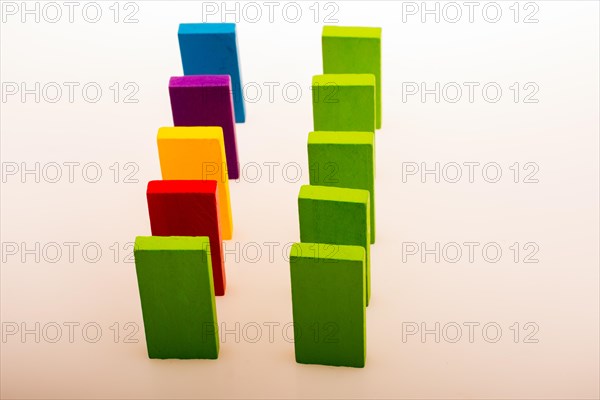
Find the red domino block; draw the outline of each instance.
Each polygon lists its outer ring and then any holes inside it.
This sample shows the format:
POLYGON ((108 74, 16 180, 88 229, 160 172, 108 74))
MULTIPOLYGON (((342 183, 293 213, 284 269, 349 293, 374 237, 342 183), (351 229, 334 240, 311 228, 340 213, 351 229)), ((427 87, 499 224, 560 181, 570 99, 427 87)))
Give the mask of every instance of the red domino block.
POLYGON ((147 188, 147 198, 152 234, 154 236, 205 236, 209 237, 215 295, 225 295, 226 281, 222 248, 222 242, 219 224, 217 182, 213 180, 160 180, 158 181, 150 181, 147 188))

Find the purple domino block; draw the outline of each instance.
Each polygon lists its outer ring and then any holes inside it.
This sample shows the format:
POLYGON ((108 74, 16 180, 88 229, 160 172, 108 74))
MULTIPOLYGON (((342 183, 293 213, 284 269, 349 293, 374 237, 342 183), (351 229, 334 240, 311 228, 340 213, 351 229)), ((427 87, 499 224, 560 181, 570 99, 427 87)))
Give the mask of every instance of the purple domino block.
POLYGON ((174 126, 221 126, 223 131, 229 179, 239 179, 239 162, 237 150, 234 113, 231 84, 231 79, 229 75, 190 75, 179 77, 171 77, 169 84, 169 90, 174 126))

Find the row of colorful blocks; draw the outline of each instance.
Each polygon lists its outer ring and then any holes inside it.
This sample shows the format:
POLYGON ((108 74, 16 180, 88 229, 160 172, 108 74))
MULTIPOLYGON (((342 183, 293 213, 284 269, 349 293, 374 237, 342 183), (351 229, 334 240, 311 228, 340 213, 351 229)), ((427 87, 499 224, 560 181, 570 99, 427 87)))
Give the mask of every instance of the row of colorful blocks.
POLYGON ((181 24, 178 33, 184 76, 170 78, 169 91, 174 127, 159 128, 157 140, 162 179, 149 182, 146 193, 152 236, 137 236, 134 249, 136 269, 149 358, 218 358, 218 338, 215 295, 225 295, 226 281, 222 242, 233 238, 233 227, 228 180, 239 178, 239 162, 235 126, 235 122, 245 122, 245 114, 235 24, 203 24, 181 24))
MULTIPOLYGON (((296 337, 296 355, 299 362, 360 366, 364 365, 364 307, 369 298, 369 248, 374 239, 374 213, 371 209, 374 192, 374 130, 380 123, 380 30, 375 28, 342 28, 325 27, 323 39, 324 66, 327 73, 327 54, 338 55, 337 60, 353 67, 352 72, 369 72, 373 74, 321 75, 313 80, 314 128, 324 130, 309 134, 310 186, 302 186, 299 198, 301 242, 293 246, 291 254, 291 271, 295 324, 304 325, 309 321, 331 324, 324 315, 314 311, 329 309, 342 338, 334 344, 306 348, 300 338, 296 337), (363 70, 356 70, 356 56, 363 56, 363 70), (331 299, 317 299, 313 295, 319 286, 323 289, 320 293, 331 299), (359 281, 345 279, 348 275, 356 277, 357 267, 361 272, 359 281), (333 168, 333 174, 323 174, 328 167, 333 168), (358 361, 354 354, 363 349, 358 361), (323 270, 322 260, 330 262, 323 270), (321 300, 329 307, 319 306, 321 300)), ((150 182, 147 194, 153 237, 139 237, 135 243, 136 264, 149 356, 159 358, 216 358, 218 354, 218 335, 214 294, 221 295, 226 291, 221 239, 231 239, 232 228, 228 186, 228 170, 234 153, 236 165, 235 131, 228 137, 233 139, 233 147, 227 147, 227 138, 218 127, 161 128, 157 136, 163 181, 150 182), (169 320, 169 330, 163 324, 169 320)), ((170 88, 175 125, 178 111, 184 109, 186 117, 194 123, 207 120, 198 110, 208 108, 207 101, 222 114, 227 114, 223 101, 217 101, 217 90, 207 91, 206 77, 172 78, 170 88)))

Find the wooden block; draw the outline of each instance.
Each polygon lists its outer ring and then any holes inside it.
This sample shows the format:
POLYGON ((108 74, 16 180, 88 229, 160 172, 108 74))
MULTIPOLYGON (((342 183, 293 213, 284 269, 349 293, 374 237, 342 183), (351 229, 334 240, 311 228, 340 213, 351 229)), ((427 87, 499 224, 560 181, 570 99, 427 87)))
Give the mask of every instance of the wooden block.
POLYGON ((149 358, 217 359, 219 351, 218 328, 213 287, 211 261, 209 254, 209 239, 205 237, 136 237, 134 253, 149 358))
POLYGON ((225 294, 226 284, 221 235, 219 225, 217 185, 217 181, 193 180, 163 180, 163 181, 150 181, 147 188, 147 198, 152 234, 154 236, 205 236, 209 238, 213 280, 215 295, 220 296, 225 294))
POLYGON ((226 157, 228 169, 229 179, 239 179, 239 163, 237 147, 234 114, 231 92, 231 79, 229 75, 194 75, 181 77, 171 77, 169 84, 169 90, 174 126, 220 126, 223 130, 226 157))
POLYGON ((300 190, 298 201, 301 242, 359 246, 363 247, 365 251, 365 258, 366 304, 369 305, 370 295, 370 203, 368 190, 304 185, 300 190))
POLYGON ((222 129, 218 127, 164 127, 159 129, 157 140, 162 176, 162 180, 216 180, 219 205, 219 220, 223 241, 232 239, 233 228, 230 201, 228 174, 225 155, 222 129))
POLYGON ((325 26, 323 30, 322 41, 323 74, 374 74, 376 82, 376 127, 380 130, 382 117, 381 96, 381 28, 367 27, 325 26))
POLYGON ((313 77, 312 86, 314 131, 352 131, 375 132, 376 117, 375 108, 375 76, 368 74, 327 74, 313 77))
POLYGON ((245 111, 236 33, 236 25, 232 23, 184 23, 179 26, 178 36, 184 75, 231 75, 235 116, 235 121, 241 123, 245 122, 245 111))
POLYGON ((324 132, 309 132, 308 143, 308 152, 310 184, 317 186, 327 186, 368 190, 370 194, 370 237, 371 243, 375 243, 375 204, 374 181, 375 168, 374 151, 374 132, 324 132))
POLYGON ((362 246, 347 246, 307 243, 296 243, 291 247, 290 262, 293 311, 295 356, 298 363, 317 364, 339 366, 364 367, 366 356, 365 252, 362 246))

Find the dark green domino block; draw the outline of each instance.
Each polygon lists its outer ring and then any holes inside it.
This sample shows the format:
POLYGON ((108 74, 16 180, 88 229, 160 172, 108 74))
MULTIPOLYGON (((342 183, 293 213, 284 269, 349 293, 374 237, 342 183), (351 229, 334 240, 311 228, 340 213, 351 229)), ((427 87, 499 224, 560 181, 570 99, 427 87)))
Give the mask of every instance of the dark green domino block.
POLYGON ((368 190, 370 194, 370 242, 375 244, 375 204, 374 181, 375 170, 374 149, 374 132, 309 132, 308 143, 308 152, 310 184, 319 186, 328 186, 368 190))
POLYGON ((380 130, 382 117, 381 96, 381 28, 368 27, 324 26, 322 37, 323 74, 342 74, 346 73, 357 74, 374 74, 376 81, 376 127, 380 130))
POLYGON ((209 241, 208 237, 137 237, 134 249, 137 276, 142 308, 148 353, 150 358, 207 359, 217 359, 219 351, 218 332, 209 241))
POLYGON ((374 132, 376 123, 375 94, 375 77, 371 74, 327 74, 314 76, 312 84, 314 131, 353 131, 374 132))
POLYGON ((360 246, 347 246, 307 243, 296 243, 291 247, 290 262, 294 329, 295 360, 300 363, 358 367, 364 367, 366 356, 365 249, 360 246))
POLYGON ((301 242, 308 243, 316 243, 357 246, 363 247, 365 251, 365 262, 366 304, 369 305, 370 293, 370 203, 368 190, 304 185, 300 190, 298 201, 299 211, 300 233, 301 242))

